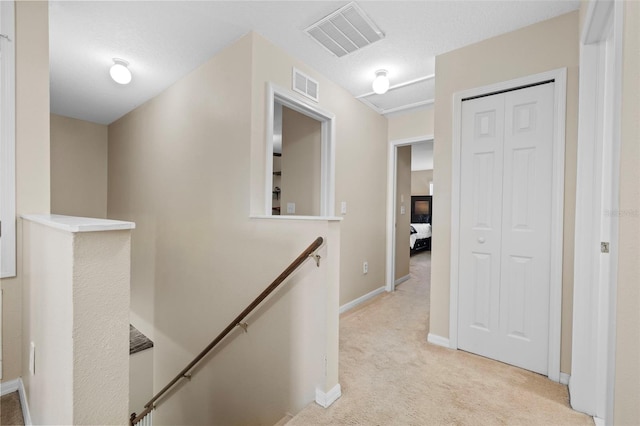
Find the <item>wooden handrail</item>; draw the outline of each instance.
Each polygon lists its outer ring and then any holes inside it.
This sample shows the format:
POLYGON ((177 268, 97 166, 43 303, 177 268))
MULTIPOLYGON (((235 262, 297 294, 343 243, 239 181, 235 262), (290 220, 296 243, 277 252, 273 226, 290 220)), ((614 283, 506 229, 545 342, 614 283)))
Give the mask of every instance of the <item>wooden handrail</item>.
MULTIPOLYGON (((290 275, 303 263, 323 244, 323 237, 319 237, 310 245, 248 306, 204 349, 160 391, 145 405, 145 409, 137 416, 135 412, 131 415, 130 424, 134 425, 142 420, 149 412, 155 408, 154 403, 160 398, 181 379, 192 377, 187 373, 199 362, 237 326, 246 326, 241 321, 250 313, 265 299, 290 275)), ((319 258, 315 258, 317 263, 319 258)))

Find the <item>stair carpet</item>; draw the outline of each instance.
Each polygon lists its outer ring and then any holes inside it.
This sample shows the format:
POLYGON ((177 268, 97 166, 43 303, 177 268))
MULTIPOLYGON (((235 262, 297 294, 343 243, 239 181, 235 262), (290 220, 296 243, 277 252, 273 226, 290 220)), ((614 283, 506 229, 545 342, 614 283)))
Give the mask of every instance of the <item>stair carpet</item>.
POLYGON ((0 397, 0 425, 18 425, 23 426, 24 422, 19 394, 16 391, 0 397))

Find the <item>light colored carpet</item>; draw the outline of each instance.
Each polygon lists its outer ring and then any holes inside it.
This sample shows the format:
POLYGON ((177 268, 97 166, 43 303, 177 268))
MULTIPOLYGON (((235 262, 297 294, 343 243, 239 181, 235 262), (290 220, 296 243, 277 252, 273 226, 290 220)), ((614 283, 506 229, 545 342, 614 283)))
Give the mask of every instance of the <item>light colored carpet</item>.
POLYGON ((0 425, 24 425, 20 401, 18 392, 13 392, 0 397, 0 425))
POLYGON ((567 387, 553 382, 540 375, 471 354, 439 347, 426 342, 429 307, 430 252, 423 252, 411 257, 411 279, 398 286, 395 293, 381 295, 368 304, 346 313, 340 319, 340 380, 343 396, 326 410, 313 402, 292 419, 286 426, 338 425, 594 425, 590 417, 574 411, 569 407, 567 387))

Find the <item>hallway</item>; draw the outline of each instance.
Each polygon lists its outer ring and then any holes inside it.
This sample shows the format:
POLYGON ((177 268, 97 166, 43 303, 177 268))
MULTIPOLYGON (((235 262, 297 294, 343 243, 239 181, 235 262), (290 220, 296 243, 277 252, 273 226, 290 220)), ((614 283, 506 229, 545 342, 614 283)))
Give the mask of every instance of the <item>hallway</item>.
POLYGON ((591 417, 575 412, 569 408, 567 387, 550 381, 546 377, 461 351, 454 351, 427 343, 429 307, 429 288, 431 253, 424 251, 411 257, 411 278, 397 287, 395 293, 384 293, 369 303, 343 314, 340 325, 340 380, 343 396, 326 410, 313 402, 290 421, 287 425, 440 425, 444 424, 477 425, 593 425, 591 417))

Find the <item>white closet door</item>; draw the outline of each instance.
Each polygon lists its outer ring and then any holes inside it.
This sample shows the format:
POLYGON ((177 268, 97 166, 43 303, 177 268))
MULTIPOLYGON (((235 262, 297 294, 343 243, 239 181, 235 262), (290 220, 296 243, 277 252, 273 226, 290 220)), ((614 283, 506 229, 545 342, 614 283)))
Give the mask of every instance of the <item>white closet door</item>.
POLYGON ((461 213, 460 234, 459 331, 459 348, 544 374, 548 371, 548 358, 551 210, 551 187, 554 83, 549 83, 463 102, 462 113, 461 213))
POLYGON ((493 354, 499 345, 499 315, 498 306, 500 295, 501 234, 504 119, 504 96, 491 96, 463 102, 462 107, 461 183, 459 296, 458 345, 460 349, 495 358, 493 354))

